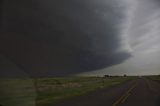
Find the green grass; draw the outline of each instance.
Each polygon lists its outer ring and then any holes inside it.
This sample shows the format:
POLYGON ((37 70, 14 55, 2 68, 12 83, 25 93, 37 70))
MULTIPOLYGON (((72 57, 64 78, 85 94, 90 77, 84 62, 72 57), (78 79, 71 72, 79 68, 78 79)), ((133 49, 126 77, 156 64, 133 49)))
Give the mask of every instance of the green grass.
POLYGON ((35 103, 35 99, 36 95, 35 88, 33 82, 33 80, 29 79, 0 79, 0 104, 6 106, 33 106, 35 103))
POLYGON ((40 78, 35 80, 31 79, 0 79, 0 84, 1 90, 0 90, 2 95, 0 95, 0 103, 3 103, 4 105, 11 106, 33 106, 33 105, 35 102, 35 98, 37 99, 36 104, 37 102, 38 106, 50 106, 56 103, 61 102, 65 100, 70 99, 76 96, 84 95, 99 89, 102 89, 108 87, 114 86, 125 82, 131 79, 134 79, 131 77, 116 77, 110 78, 92 77, 62 77, 58 78, 40 78))
POLYGON ((42 79, 38 79, 38 89, 39 94, 38 99, 38 106, 44 106, 52 104, 63 101, 64 100, 69 99, 73 97, 83 95, 94 91, 100 89, 107 87, 108 87, 120 84, 130 79, 129 77, 125 78, 105 78, 89 77, 70 77, 68 78, 53 78, 45 79, 47 78, 42 79))
POLYGON ((148 76, 146 77, 152 80, 157 81, 159 84, 160 82, 160 75, 155 75, 151 76, 148 76))

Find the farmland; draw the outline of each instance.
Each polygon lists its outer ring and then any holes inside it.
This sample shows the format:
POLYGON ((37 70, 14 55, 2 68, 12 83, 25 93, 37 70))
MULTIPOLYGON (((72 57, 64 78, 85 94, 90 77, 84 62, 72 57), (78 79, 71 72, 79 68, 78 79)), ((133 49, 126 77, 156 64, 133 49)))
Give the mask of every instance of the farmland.
POLYGON ((0 102, 5 105, 10 106, 32 106, 36 104, 39 106, 49 106, 53 104, 55 104, 62 101, 70 99, 76 96, 79 96, 88 94, 97 90, 109 87, 118 85, 134 78, 135 77, 106 77, 108 78, 100 77, 59 77, 55 78, 47 78, 27 79, 0 79, 1 85, 0 83, 1 89, 1 91, 3 95, 0 96, 0 102))
POLYGON ((150 79, 159 83, 160 83, 160 75, 153 75, 151 76, 146 76, 146 78, 150 79))

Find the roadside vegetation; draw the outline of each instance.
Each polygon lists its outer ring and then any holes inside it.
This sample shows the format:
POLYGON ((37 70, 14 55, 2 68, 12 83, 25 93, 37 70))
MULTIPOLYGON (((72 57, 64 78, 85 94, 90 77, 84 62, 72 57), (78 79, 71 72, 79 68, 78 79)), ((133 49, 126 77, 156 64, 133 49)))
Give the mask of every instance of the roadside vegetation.
POLYGON ((28 79, 11 79, 3 80, 1 78, 0 82, 1 82, 5 83, 3 85, 1 84, 0 86, 3 86, 3 89, 0 91, 5 91, 4 96, 5 94, 5 98, 1 96, 0 97, 0 102, 8 103, 12 104, 7 106, 14 106, 14 103, 16 103, 16 105, 15 106, 31 106, 34 104, 34 100, 36 97, 36 104, 39 106, 50 106, 56 103, 61 102, 65 100, 70 99, 76 96, 84 95, 95 91, 96 90, 105 88, 118 85, 123 83, 134 78, 135 77, 122 77, 114 76, 116 77, 110 76, 107 76, 103 77, 68 77, 48 78, 40 78, 32 80, 28 79), (20 103, 24 103, 27 105, 23 105, 20 103), (27 101, 28 101, 29 101, 28 104, 27 101), (24 102, 25 101, 26 101, 26 103, 24 102))
POLYGON ((146 77, 152 80, 157 81, 159 84, 160 82, 160 75, 151 75, 153 76, 148 76, 146 77))

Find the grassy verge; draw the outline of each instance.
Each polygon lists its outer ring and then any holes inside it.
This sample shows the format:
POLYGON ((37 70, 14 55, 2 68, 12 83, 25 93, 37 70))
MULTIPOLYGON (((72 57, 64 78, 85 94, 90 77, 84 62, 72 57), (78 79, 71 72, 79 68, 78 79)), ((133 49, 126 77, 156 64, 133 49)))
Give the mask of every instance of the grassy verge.
POLYGON ((129 77, 124 77, 108 78, 90 77, 72 77, 68 78, 60 78, 38 79, 38 87, 39 91, 38 102, 38 106, 48 106, 52 104, 54 104, 58 102, 62 102, 64 100, 69 99, 76 96, 84 95, 86 94, 94 91, 100 89, 117 85, 129 80, 133 78, 129 77))
POLYGON ((33 81, 32 79, 0 79, 0 105, 5 106, 34 106, 35 104, 36 92, 33 81))
POLYGON ((58 102, 62 102, 63 100, 70 99, 76 96, 84 95, 99 89, 102 89, 108 87, 114 86, 125 82, 129 80, 133 79, 133 77, 111 77, 107 78, 95 77, 62 77, 58 78, 41 78, 34 80, 36 79, 0 79, 0 104, 6 105, 9 106, 34 106, 35 102, 35 98, 36 100, 36 104, 39 106, 50 106, 58 102))
POLYGON ((151 76, 148 76, 146 77, 152 80, 157 81, 159 84, 160 82, 160 75, 155 75, 151 76))

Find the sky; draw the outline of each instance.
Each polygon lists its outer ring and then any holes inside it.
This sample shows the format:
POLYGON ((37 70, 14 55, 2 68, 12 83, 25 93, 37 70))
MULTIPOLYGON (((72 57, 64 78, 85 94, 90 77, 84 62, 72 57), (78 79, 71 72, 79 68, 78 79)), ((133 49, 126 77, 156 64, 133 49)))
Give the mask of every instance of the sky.
POLYGON ((160 74, 160 25, 160 2, 155 0, 139 0, 141 1, 132 0, 132 4, 133 4, 128 11, 127 15, 128 17, 128 21, 126 21, 126 25, 124 25, 124 29, 122 32, 123 37, 121 38, 126 42, 123 47, 127 47, 131 54, 133 56, 124 62, 120 64, 107 68, 92 72, 93 73, 83 73, 82 75, 88 74, 89 75, 102 75, 106 74, 113 75, 122 75, 126 74, 131 75, 155 75, 160 74))
POLYGON ((32 76, 61 76, 78 74, 83 75, 123 74, 129 74, 133 75, 142 74, 159 74, 160 64, 160 47, 160 38, 159 34, 160 24, 159 26, 160 18, 160 2, 157 0, 140 0, 142 1, 134 0, 84 0, 86 1, 78 0, 30 0, 10 0, 6 1, 4 0, 1 12, 1 25, 0 48, 0 69, 1 76, 25 76, 25 74, 32 76))

